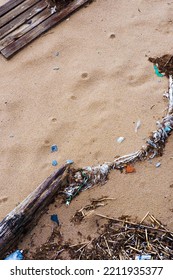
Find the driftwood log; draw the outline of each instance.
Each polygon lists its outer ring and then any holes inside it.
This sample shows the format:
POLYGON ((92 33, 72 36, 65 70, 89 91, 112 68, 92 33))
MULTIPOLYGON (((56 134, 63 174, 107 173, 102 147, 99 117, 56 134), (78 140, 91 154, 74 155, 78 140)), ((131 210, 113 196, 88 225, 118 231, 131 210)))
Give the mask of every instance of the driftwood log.
POLYGON ((69 165, 65 165, 56 171, 51 175, 42 183, 22 202, 3 219, 0 224, 0 259, 3 259, 6 254, 16 246, 18 242, 27 231, 33 227, 43 213, 47 206, 52 202, 54 198, 58 193, 59 189, 66 184, 66 170, 69 165))

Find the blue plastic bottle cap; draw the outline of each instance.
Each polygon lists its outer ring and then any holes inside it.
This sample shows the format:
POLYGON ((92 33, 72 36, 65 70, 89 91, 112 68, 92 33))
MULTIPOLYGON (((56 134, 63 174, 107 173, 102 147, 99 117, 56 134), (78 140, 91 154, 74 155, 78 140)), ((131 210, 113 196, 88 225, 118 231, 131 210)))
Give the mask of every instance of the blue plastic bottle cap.
POLYGON ((59 150, 58 149, 57 145, 52 145, 51 148, 51 152, 55 152, 59 150))

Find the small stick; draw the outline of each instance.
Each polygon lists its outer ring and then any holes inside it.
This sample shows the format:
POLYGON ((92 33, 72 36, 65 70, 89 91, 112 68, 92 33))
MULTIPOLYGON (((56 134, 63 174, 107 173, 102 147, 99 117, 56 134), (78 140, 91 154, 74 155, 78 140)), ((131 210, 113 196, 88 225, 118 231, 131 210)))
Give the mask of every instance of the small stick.
POLYGON ((75 252, 77 252, 83 249, 92 242, 92 240, 88 242, 87 242, 81 247, 75 252))
POLYGON ((154 216, 150 214, 149 216, 161 227, 165 229, 167 232, 167 229, 157 220, 154 216))
POLYGON ((149 212, 146 213, 146 214, 140 222, 141 223, 146 219, 149 214, 149 212))
POLYGON ((106 245, 108 249, 109 254, 112 258, 112 255, 107 241, 104 235, 104 238, 106 245))
POLYGON ((68 246, 71 248, 81 245, 84 245, 89 243, 87 242, 83 242, 85 243, 80 243, 79 245, 79 243, 68 246))
POLYGON ((172 55, 164 65, 163 67, 166 67, 167 65, 171 60, 173 56, 172 55))
POLYGON ((54 260, 56 260, 57 256, 66 249, 64 249, 64 248, 60 250, 55 254, 54 260))
POLYGON ((128 247, 133 250, 139 252, 137 253, 141 253, 141 250, 139 250, 129 245, 128 247))
POLYGON ((83 253, 85 248, 84 247, 79 256, 79 261, 81 258, 83 253))
POLYGON ((147 245, 147 246, 150 250, 150 247, 148 239, 147 229, 145 227, 145 233, 147 245))
POLYGON ((116 200, 116 198, 105 198, 107 197, 99 199, 98 200, 94 199, 93 198, 92 202, 99 202, 107 200, 116 200))
POLYGON ((89 212, 85 214, 84 218, 90 216, 94 211, 95 210, 90 210, 89 212))

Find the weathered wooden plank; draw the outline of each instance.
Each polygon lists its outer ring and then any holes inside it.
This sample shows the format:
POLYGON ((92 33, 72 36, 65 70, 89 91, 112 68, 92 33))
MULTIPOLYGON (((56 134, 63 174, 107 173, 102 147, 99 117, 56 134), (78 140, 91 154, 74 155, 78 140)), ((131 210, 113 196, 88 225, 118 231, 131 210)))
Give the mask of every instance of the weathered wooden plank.
POLYGON ((74 1, 61 11, 58 13, 53 14, 53 15, 39 25, 17 40, 9 45, 5 48, 1 50, 1 53, 7 58, 9 58, 22 48, 27 44, 33 40, 44 32, 48 30, 66 17, 80 7, 89 1, 90 0, 74 0, 74 1))
POLYGON ((11 0, 9 1, 0 7, 0 17, 2 16, 11 10, 18 5, 25 1, 26 0, 11 0))
POLYGON ((66 185, 66 176, 65 171, 68 165, 64 165, 58 170, 50 176, 39 186, 22 202, 4 218, 0 224, 0 259, 3 259, 6 253, 14 247, 19 242, 23 235, 27 230, 33 228, 34 224, 39 218, 48 205, 52 202, 53 198, 57 195, 60 188, 66 185))
POLYGON ((0 39, 4 38, 7 35, 17 28, 22 24, 26 22, 32 18, 34 16, 39 13, 47 7, 47 2, 46 4, 45 0, 40 0, 42 1, 36 4, 26 11, 22 13, 22 14, 18 16, 1 28, 0 29, 0 39))
POLYGON ((26 0, 26 1, 22 3, 10 11, 0 18, 0 27, 4 26, 7 23, 23 12, 25 11, 36 3, 40 1, 41 0, 26 0))
POLYGON ((30 22, 22 25, 18 28, 12 32, 0 41, 0 51, 5 47, 19 39, 21 37, 28 32, 34 28, 42 22, 52 15, 50 10, 48 9, 44 9, 44 10, 34 17, 32 19, 30 24, 30 22))

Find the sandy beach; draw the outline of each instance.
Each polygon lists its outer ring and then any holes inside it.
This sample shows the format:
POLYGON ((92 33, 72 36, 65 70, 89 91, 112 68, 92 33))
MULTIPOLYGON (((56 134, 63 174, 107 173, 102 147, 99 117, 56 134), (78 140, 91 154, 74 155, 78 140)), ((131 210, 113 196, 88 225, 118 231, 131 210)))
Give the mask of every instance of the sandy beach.
MULTIPOLYGON (((152 130, 156 130, 156 121, 161 120, 164 115, 167 104, 162 95, 168 88, 168 79, 164 77, 159 77, 154 73, 153 64, 148 61, 149 56, 154 57, 172 53, 172 22, 173 2, 158 0, 98 0, 85 7, 80 9, 71 16, 34 41, 9 60, 0 55, 0 130, 1 134, 0 143, 0 168, 1 172, 0 183, 0 218, 2 219, 46 178, 55 170, 65 163, 66 159, 73 159, 75 167, 91 166, 113 160, 115 157, 133 152, 141 148, 152 130), (58 145, 57 153, 51 153, 50 147, 54 144, 58 145), (135 124, 140 119, 141 127, 135 133, 135 124), (120 144, 115 140, 120 136, 126 137, 124 141, 120 144), (52 160, 57 160, 58 166, 52 166, 52 160)), ((165 224, 169 229, 173 231, 173 188, 170 187, 173 182, 173 137, 170 135, 162 157, 135 164, 136 172, 132 174, 127 174, 114 171, 110 173, 108 182, 103 186, 97 186, 82 193, 74 199, 68 207, 57 199, 42 217, 36 227, 28 234, 24 238, 20 244, 21 249, 29 248, 33 252, 36 247, 44 243, 50 234, 52 226, 50 215, 56 213, 60 219, 63 238, 74 242, 84 242, 90 236, 95 236, 97 230, 96 223, 98 217, 92 215, 82 223, 76 226, 70 221, 77 210, 90 203, 91 199, 106 196, 116 199, 108 201, 106 205, 96 210, 101 214, 117 217, 125 215, 140 219, 149 211, 165 224), (158 162, 162 163, 159 169, 154 165, 158 162)), ((6 1, 0 1, 1 6, 6 1)))

